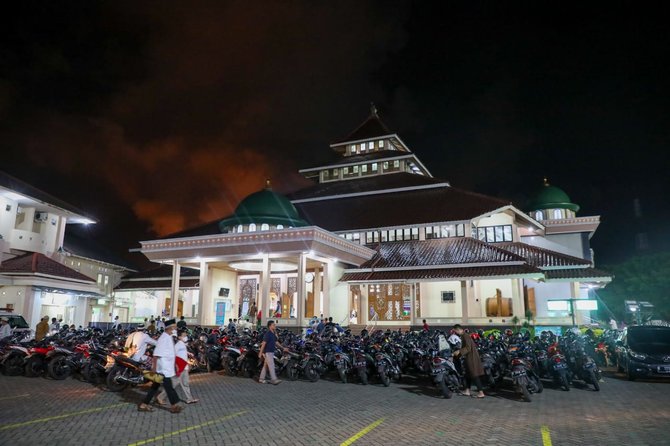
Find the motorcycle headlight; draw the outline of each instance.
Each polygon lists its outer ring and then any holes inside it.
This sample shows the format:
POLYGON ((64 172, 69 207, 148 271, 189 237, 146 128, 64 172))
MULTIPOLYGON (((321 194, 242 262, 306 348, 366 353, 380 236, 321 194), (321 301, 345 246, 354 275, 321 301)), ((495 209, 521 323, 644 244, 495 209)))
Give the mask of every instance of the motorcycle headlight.
POLYGON ((632 351, 629 350, 629 353, 632 358, 639 360, 644 360, 646 359, 646 355, 641 353, 639 353, 632 351))

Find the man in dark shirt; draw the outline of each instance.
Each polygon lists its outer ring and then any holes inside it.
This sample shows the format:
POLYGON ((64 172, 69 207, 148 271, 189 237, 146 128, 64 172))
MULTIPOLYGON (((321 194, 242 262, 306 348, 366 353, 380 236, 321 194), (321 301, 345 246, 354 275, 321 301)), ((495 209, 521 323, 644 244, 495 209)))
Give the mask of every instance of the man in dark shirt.
POLYGON ((261 345, 259 352, 259 359, 265 358, 262 370, 260 374, 259 383, 264 384, 268 382, 265 380, 266 370, 269 370, 271 379, 270 383, 276 385, 282 381, 277 379, 274 366, 274 354, 276 346, 277 346, 285 351, 289 350, 285 348, 278 342, 276 332, 276 325, 274 321, 270 320, 267 324, 268 330, 261 345))
POLYGON ((185 317, 181 315, 180 320, 177 324, 177 329, 181 331, 182 330, 186 330, 187 326, 187 324, 185 321, 185 317))

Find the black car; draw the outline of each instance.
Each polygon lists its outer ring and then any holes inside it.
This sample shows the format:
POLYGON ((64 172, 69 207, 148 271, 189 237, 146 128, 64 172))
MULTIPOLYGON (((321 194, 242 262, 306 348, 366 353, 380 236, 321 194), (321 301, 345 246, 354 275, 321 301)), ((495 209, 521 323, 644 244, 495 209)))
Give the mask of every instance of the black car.
POLYGON ((617 347, 617 365, 619 372, 624 372, 629 380, 646 377, 651 378, 666 377, 670 378, 670 327, 652 326, 633 326, 625 329, 616 343, 617 347))

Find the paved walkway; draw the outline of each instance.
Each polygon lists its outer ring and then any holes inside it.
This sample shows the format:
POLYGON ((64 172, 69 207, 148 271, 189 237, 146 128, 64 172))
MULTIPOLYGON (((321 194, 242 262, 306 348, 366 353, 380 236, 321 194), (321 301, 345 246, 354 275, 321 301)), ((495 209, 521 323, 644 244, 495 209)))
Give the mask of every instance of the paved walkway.
POLYGON ((200 404, 190 405, 178 416, 159 409, 152 413, 138 413, 135 405, 142 397, 145 389, 131 389, 120 394, 108 392, 73 379, 59 382, 46 379, 0 376, 0 445, 217 445, 416 445, 619 445, 670 445, 670 404, 670 382, 628 382, 619 377, 607 376, 600 392, 573 388, 569 393, 548 387, 530 403, 521 402, 509 389, 480 401, 456 395, 447 401, 427 382, 412 380, 386 388, 375 384, 366 386, 322 380, 317 383, 301 382, 284 382, 278 386, 262 385, 248 379, 227 377, 216 374, 192 375, 192 389, 200 404))

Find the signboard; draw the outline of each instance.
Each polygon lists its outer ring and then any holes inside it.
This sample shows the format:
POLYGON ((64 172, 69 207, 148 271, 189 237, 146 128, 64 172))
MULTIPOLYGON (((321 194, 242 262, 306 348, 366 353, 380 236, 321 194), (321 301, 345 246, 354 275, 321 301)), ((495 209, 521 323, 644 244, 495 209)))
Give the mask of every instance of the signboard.
POLYGON ((580 299, 582 300, 576 300, 575 302, 575 306, 576 310, 589 311, 596 311, 598 308, 598 302, 595 300, 580 299))
POLYGON ((570 311, 570 308, 569 301, 565 300, 551 300, 547 301, 547 307, 549 311, 570 311))

